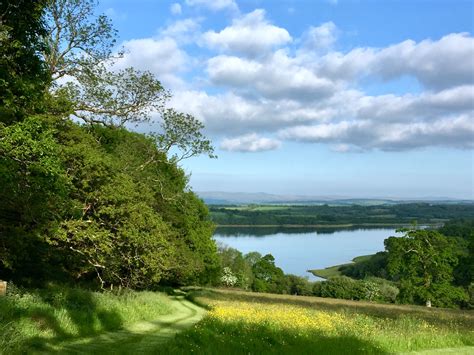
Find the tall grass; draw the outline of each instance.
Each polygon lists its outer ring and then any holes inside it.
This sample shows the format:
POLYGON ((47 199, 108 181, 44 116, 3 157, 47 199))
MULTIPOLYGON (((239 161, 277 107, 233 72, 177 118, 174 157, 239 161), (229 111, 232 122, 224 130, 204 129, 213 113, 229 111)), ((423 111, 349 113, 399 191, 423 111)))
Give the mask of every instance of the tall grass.
POLYGON ((129 324, 142 320, 148 320, 173 311, 169 299, 163 294, 152 292, 134 292, 130 291, 112 292, 96 292, 75 288, 68 288, 57 286, 51 286, 45 289, 14 292, 5 297, 0 297, 0 353, 8 354, 24 352, 31 348, 40 349, 49 344, 54 344, 62 341, 94 335, 107 331, 117 330, 129 324))
POLYGON ((179 335, 161 351, 165 353, 181 354, 190 352, 212 354, 258 354, 262 353, 335 354, 378 354, 456 347, 474 346, 474 335, 472 329, 473 313, 461 318, 461 313, 444 310, 431 310, 431 314, 425 313, 424 309, 384 306, 382 310, 376 308, 372 311, 369 303, 365 307, 355 308, 356 302, 343 301, 339 305, 331 304, 326 308, 324 303, 296 302, 300 297, 285 296, 273 297, 256 295, 246 298, 246 293, 222 292, 203 292, 195 294, 195 300, 211 308, 207 317, 195 327, 179 335))

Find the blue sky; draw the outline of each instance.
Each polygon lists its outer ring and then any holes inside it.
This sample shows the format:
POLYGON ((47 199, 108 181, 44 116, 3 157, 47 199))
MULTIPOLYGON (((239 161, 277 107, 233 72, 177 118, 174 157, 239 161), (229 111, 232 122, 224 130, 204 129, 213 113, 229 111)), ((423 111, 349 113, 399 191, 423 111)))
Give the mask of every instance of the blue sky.
MULTIPOLYGON (((150 0, 102 0, 99 10, 110 16, 119 32, 119 45, 127 51, 120 64, 152 71, 174 95, 169 104, 179 110, 192 114, 206 125, 206 133, 215 145, 218 159, 194 158, 182 163, 191 177, 190 183, 195 191, 263 192, 281 194, 332 195, 359 197, 437 197, 474 198, 474 40, 473 35, 474 10, 472 1, 385 1, 315 0, 311 1, 211 0, 156 1, 150 0)), ((158 126, 153 124, 145 129, 152 131, 158 126)))

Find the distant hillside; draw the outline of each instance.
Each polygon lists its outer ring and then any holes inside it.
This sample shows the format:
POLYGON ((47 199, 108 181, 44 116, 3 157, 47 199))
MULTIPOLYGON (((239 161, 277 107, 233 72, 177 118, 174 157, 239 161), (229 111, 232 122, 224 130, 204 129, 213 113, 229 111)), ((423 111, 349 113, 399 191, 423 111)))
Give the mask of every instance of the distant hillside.
POLYGON ((431 197, 411 199, 369 198, 353 198, 345 196, 314 196, 292 195, 282 195, 262 193, 228 192, 210 191, 202 191, 197 193, 208 205, 235 205, 258 204, 266 205, 269 204, 282 204, 321 205, 325 204, 335 206, 354 205, 368 206, 387 205, 392 205, 404 203, 412 203, 421 202, 439 204, 474 203, 474 200, 467 200, 455 199, 444 197, 431 197))
POLYGON ((284 204, 220 205, 210 205, 211 219, 217 224, 223 226, 237 225, 244 226, 320 226, 343 226, 347 227, 357 225, 377 226, 388 225, 392 226, 403 225, 409 225, 415 221, 420 224, 442 224, 448 220, 461 218, 474 219, 474 203, 448 203, 407 202, 401 203, 361 205, 357 203, 336 205, 324 204, 284 204))

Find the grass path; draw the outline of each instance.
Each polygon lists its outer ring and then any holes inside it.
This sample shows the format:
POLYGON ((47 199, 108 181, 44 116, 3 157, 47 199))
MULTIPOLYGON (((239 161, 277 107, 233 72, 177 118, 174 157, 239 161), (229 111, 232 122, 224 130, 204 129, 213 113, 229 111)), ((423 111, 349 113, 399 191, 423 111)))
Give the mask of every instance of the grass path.
POLYGON ((95 337, 85 338, 71 342, 64 343, 50 346, 46 353, 58 352, 62 354, 66 353, 73 354, 123 354, 138 353, 142 354, 151 353, 157 353, 160 345, 174 337, 175 334, 190 327, 201 320, 205 314, 206 310, 188 301, 182 296, 176 296, 172 298, 172 305, 175 310, 173 314, 165 315, 155 320, 137 322, 119 331, 105 333, 95 337))

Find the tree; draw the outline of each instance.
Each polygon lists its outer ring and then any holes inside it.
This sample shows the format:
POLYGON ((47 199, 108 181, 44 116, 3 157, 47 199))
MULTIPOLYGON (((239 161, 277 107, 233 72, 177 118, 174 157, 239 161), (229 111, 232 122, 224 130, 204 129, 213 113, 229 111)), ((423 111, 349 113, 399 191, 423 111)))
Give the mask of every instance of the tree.
POLYGON ((53 82, 51 90, 56 97, 67 97, 72 104, 72 114, 89 124, 99 124, 112 127, 122 127, 128 124, 136 124, 148 122, 154 117, 160 117, 162 132, 153 135, 160 149, 166 153, 175 148, 172 159, 176 162, 201 154, 208 154, 211 159, 215 157, 211 142, 202 134, 203 124, 190 115, 179 113, 171 109, 165 109, 165 105, 170 95, 152 73, 147 71, 139 71, 131 67, 123 69, 116 68, 116 61, 123 53, 113 53, 113 48, 116 41, 116 32, 110 20, 104 15, 94 16, 94 10, 97 4, 96 0, 47 0, 46 15, 47 33, 43 36, 44 48, 42 54, 53 82))
POLYGON ((30 0, 20 0, 16 1, 0 1, 0 123, 10 124, 22 118, 26 115, 41 112, 43 104, 43 98, 49 79, 48 74, 37 52, 43 48, 39 39, 45 32, 44 23, 42 19, 44 1, 30 0))
POLYGON ((388 270, 391 276, 400 282, 400 296, 404 301, 413 302, 424 302, 428 307, 432 304, 439 306, 450 306, 465 298, 461 290, 451 285, 453 278, 453 270, 458 262, 455 249, 447 238, 435 230, 406 230, 404 237, 391 237, 385 240, 385 247, 388 254, 388 270))
POLYGON ((114 56, 112 51, 116 40, 116 32, 110 20, 104 15, 94 16, 94 11, 97 4, 96 0, 47 0, 46 15, 47 32, 43 37, 44 48, 42 55, 53 81, 52 92, 58 96, 65 95, 73 102, 73 114, 86 122, 114 126, 123 126, 127 123, 138 123, 150 120, 151 114, 162 109, 169 96, 160 83, 150 72, 142 72, 130 67, 120 70, 114 70, 114 63, 120 53, 114 56))
POLYGON ((252 286, 253 290, 259 292, 282 293, 286 293, 287 289, 286 279, 282 269, 278 268, 274 263, 275 259, 271 254, 267 254, 260 259, 253 265, 252 269, 254 276, 254 282, 252 286))
POLYGON ((153 135, 160 150, 168 154, 173 147, 181 153, 172 156, 172 160, 177 163, 185 159, 202 154, 206 154, 211 158, 217 158, 214 154, 214 150, 211 143, 201 132, 204 126, 201 122, 197 120, 192 116, 188 114, 179 113, 172 109, 168 109, 163 112, 162 116, 161 133, 153 135))

